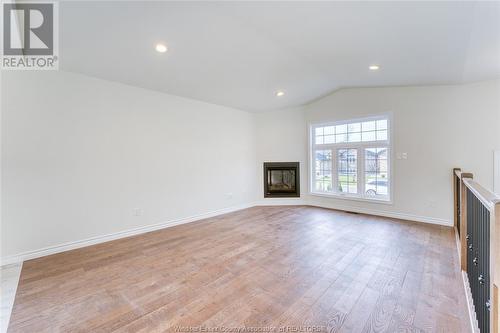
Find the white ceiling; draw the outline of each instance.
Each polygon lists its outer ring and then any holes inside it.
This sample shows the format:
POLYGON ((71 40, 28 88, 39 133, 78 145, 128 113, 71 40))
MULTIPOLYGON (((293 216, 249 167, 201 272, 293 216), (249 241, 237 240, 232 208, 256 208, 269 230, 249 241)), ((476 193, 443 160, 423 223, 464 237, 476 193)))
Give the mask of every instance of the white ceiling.
POLYGON ((304 104, 342 87, 368 86, 447 84, 460 83, 500 77, 500 2, 310 2, 93 2, 61 2, 60 7, 60 49, 61 69, 82 73, 101 78, 250 111, 263 111, 304 104), (159 54, 153 49, 157 42, 165 42, 169 49, 167 53, 159 54), (371 73, 367 66, 380 63, 381 71, 371 73), (286 96, 279 98, 273 94, 278 90, 286 90, 286 96))

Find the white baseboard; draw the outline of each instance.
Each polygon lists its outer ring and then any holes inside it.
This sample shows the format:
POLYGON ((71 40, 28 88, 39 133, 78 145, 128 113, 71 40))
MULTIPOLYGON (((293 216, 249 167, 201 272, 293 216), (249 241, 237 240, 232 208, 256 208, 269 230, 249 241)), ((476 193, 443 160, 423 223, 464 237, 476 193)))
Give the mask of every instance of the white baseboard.
POLYGON ((255 202, 254 206, 269 206, 292 205, 303 205, 330 209, 342 211, 347 211, 370 215, 380 216, 385 217, 398 219, 419 222, 438 225, 453 227, 453 221, 439 218, 429 217, 397 212, 390 212, 382 210, 370 209, 358 207, 345 206, 341 205, 321 204, 317 203, 310 199, 306 198, 288 198, 280 199, 268 198, 255 202))
POLYGON ((462 284, 464 288, 464 293, 468 310, 469 323, 470 333, 480 333, 479 331, 478 324, 476 319, 475 310, 472 301, 472 297, 469 285, 468 277, 466 272, 462 271, 461 266, 461 241, 458 235, 458 231, 456 227, 454 227, 454 231, 457 251, 459 263, 458 264, 459 273, 462 279, 462 284))
POLYGON ((467 274, 464 270, 461 272, 463 284, 466 297, 466 304, 468 308, 469 320, 471 328, 471 332, 474 333, 480 333, 475 313, 475 309, 473 304, 471 290, 470 291, 470 286, 467 274))
POLYGON ((453 226, 452 221, 436 218, 419 216, 394 212, 389 212, 370 209, 338 207, 327 205, 313 204, 304 198, 290 198, 286 199, 266 199, 255 202, 230 207, 206 213, 146 226, 122 231, 114 233, 61 244, 40 249, 9 256, 1 257, 0 266, 7 265, 75 249, 118 239, 128 237, 145 233, 182 224, 188 223, 216 216, 256 206, 272 206, 303 205, 340 210, 346 210, 369 215, 373 215, 427 223, 448 226, 453 226))
POLYGON ((346 207, 321 204, 313 203, 309 202, 308 205, 316 207, 332 209, 337 210, 348 211, 358 213, 385 217, 418 222, 453 227, 453 221, 445 219, 431 217, 421 216, 411 214, 395 212, 388 212, 388 211, 372 209, 356 207, 346 207))
POLYGON ((468 311, 469 322, 469 326, 471 333, 480 333, 478 326, 478 323, 476 319, 475 309, 474 308, 472 298, 469 281, 468 280, 467 273, 461 269, 461 243, 456 226, 454 229, 456 242, 456 246, 458 254, 460 274, 462 278, 462 284, 464 288, 464 293, 466 300, 466 304, 468 311))
POLYGON ((118 239, 133 236, 161 229, 192 222, 220 215, 256 206, 254 203, 249 203, 225 208, 218 210, 183 218, 168 221, 142 227, 135 228, 114 233, 100 236, 93 237, 82 240, 60 244, 32 251, 29 251, 15 255, 7 256, 1 258, 0 266, 12 264, 49 255, 93 245, 118 239))
POLYGON ((307 201, 303 198, 267 198, 255 202, 253 206, 280 206, 299 205, 307 205, 307 201))

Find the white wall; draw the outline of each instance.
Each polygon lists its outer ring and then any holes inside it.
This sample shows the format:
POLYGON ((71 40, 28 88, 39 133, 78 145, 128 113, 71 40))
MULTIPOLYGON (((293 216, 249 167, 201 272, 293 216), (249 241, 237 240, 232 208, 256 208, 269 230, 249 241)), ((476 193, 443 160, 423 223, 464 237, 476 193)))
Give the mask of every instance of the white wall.
POLYGON ((264 200, 263 185, 263 162, 299 162, 301 171, 300 176, 300 186, 302 194, 307 192, 307 174, 308 162, 305 153, 307 146, 307 129, 305 125, 305 116, 302 108, 296 108, 264 113, 256 114, 257 158, 257 177, 259 186, 258 193, 259 203, 266 204, 304 204, 303 196, 300 198, 286 198, 282 199, 268 198, 264 200))
POLYGON ((2 72, 2 258, 46 247, 186 217, 253 202, 257 187, 255 180, 255 128, 254 115, 246 112, 65 72, 26 72, 2 72), (133 216, 134 208, 144 209, 144 216, 133 216))
POLYGON ((500 195, 500 150, 496 150, 494 153, 494 191, 499 197, 500 195))
POLYGON ((259 163, 279 152, 279 159, 308 161, 307 137, 304 133, 310 122, 343 120, 391 112, 393 116, 393 136, 395 152, 408 152, 408 160, 394 160, 393 180, 394 192, 393 205, 359 202, 306 195, 307 186, 303 186, 304 199, 310 204, 355 211, 379 214, 445 224, 452 222, 451 168, 460 167, 475 174, 476 180, 489 189, 493 189, 493 150, 500 145, 500 80, 455 86, 399 87, 343 89, 306 106, 291 117, 285 118, 286 111, 260 115, 257 122, 259 130, 258 159, 259 163), (287 126, 269 126, 280 119, 284 119, 287 126), (298 132, 291 132, 289 128, 295 128, 298 132), (289 142, 290 146, 280 149, 289 142))

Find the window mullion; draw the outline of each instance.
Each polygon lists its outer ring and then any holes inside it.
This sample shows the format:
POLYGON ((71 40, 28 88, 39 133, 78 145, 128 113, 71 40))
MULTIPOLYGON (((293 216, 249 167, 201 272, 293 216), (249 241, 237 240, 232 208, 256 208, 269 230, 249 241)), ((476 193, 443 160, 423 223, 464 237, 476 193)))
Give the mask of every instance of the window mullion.
POLYGON ((338 156, 337 149, 333 148, 331 149, 332 159, 332 192, 338 194, 338 156))
POLYGON ((310 190, 312 191, 316 191, 316 150, 315 146, 313 146, 312 150, 311 159, 310 157, 311 163, 311 169, 312 171, 309 178, 310 178, 310 190))
POLYGON ((364 197, 364 193, 365 175, 365 157, 364 148, 360 147, 358 149, 358 194, 360 197, 364 197))

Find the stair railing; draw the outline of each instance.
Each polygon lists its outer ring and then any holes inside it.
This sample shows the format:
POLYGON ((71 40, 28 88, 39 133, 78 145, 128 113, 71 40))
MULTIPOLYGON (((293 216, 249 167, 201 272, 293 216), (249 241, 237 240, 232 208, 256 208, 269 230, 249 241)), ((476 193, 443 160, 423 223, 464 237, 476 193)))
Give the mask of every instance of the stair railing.
POLYGON ((499 333, 499 310, 500 262, 500 198, 474 181, 472 174, 463 172, 456 168, 453 172, 454 204, 454 220, 460 246, 460 261, 471 315, 473 328, 481 333, 486 332, 499 333))

